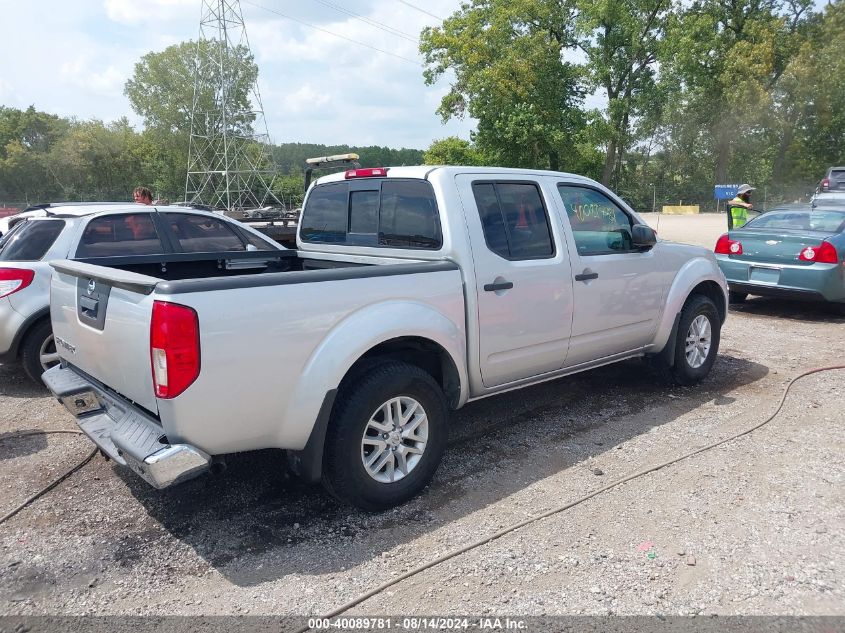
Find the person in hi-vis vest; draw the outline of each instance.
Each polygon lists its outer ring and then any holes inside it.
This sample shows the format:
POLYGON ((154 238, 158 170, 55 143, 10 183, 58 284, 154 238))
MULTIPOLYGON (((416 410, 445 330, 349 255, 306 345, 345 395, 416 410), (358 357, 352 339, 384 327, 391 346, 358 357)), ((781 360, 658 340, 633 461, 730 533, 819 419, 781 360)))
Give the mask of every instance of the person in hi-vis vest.
POLYGON ((729 230, 740 228, 748 222, 748 210, 753 208, 752 204, 750 200, 751 194, 755 189, 748 184, 742 184, 738 189, 735 197, 728 202, 727 206, 728 226, 729 230))

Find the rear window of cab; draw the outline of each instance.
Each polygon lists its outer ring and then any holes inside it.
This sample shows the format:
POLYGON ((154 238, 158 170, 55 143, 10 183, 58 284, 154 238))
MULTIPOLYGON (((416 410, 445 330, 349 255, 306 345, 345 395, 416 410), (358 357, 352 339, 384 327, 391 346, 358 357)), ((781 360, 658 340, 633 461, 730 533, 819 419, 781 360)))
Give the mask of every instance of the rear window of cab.
POLYGON ((396 178, 356 180, 330 183, 315 186, 308 197, 300 222, 300 237, 304 242, 343 245, 438 250, 442 245, 442 236, 438 210, 433 189, 428 181, 396 178))

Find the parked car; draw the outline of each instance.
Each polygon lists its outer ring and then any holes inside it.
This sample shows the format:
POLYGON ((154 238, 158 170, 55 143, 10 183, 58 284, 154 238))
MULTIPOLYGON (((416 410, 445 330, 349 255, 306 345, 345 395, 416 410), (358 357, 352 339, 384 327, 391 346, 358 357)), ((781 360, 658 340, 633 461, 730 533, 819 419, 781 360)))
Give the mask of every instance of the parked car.
POLYGON ((803 300, 828 302, 834 310, 845 315, 845 208, 823 208, 806 205, 801 210, 792 205, 789 209, 773 210, 720 237, 715 248, 716 258, 728 281, 731 303, 743 302, 749 294, 803 300))
POLYGON ((96 259, 136 255, 148 258, 165 254, 185 258, 196 252, 218 251, 275 250, 282 247, 249 227, 216 214, 176 207, 144 207, 129 203, 45 206, 16 216, 17 221, 0 241, 0 363, 20 361, 28 376, 39 383, 44 370, 59 362, 49 318, 49 302, 50 260, 83 257, 96 259))
POLYGON ((841 166, 837 167, 830 167, 819 184, 819 191, 824 192, 840 190, 845 191, 845 166, 841 166))
POLYGON ((249 209, 245 209, 243 212, 243 219, 274 219, 283 217, 285 212, 284 208, 276 207, 266 206, 261 208, 249 209))
POLYGON ((727 302, 727 285, 709 249, 662 241, 625 202, 602 185, 577 175, 519 169, 420 166, 353 170, 321 178, 309 188, 298 227, 297 250, 278 252, 263 273, 219 277, 218 262, 228 257, 216 252, 180 271, 167 262, 167 278, 159 272, 170 256, 140 266, 130 258, 101 265, 88 258, 52 263, 51 312, 62 364, 44 373, 44 381, 89 436, 110 457, 159 489, 200 474, 228 453, 269 448, 288 449, 291 467, 308 481, 322 481, 335 497, 366 510, 386 509, 412 497, 431 480, 447 444, 448 412, 470 401, 629 358, 648 356, 664 376, 688 386, 706 378, 716 358, 727 302))

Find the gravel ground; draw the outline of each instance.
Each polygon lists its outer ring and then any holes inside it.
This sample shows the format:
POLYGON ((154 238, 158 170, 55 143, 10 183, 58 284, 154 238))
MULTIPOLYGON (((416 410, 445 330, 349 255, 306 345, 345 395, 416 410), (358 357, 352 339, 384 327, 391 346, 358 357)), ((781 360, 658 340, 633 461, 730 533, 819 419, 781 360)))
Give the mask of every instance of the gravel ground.
MULTIPOLYGON (((453 415, 453 432, 443 464, 426 493, 402 507, 382 514, 365 514, 336 505, 320 488, 288 478, 279 452, 236 455, 223 475, 202 477, 167 491, 156 491, 99 457, 0 528, 0 614, 49 614, 323 614, 392 577, 459 546, 577 498, 623 476, 707 444, 764 420, 774 410, 787 382, 805 369, 844 362, 845 320, 815 306, 755 299, 732 311, 724 330, 720 356, 709 379, 695 388, 664 387, 636 360, 474 403, 453 415)), ((795 385, 781 414, 755 433, 614 489, 574 508, 539 521, 406 580, 354 608, 349 614, 432 615, 652 614, 843 615, 845 455, 845 370, 809 376, 795 385)), ((0 515, 85 456, 91 447, 86 439, 66 434, 8 438, 13 431, 73 428, 69 415, 12 366, 0 366, 0 515)))

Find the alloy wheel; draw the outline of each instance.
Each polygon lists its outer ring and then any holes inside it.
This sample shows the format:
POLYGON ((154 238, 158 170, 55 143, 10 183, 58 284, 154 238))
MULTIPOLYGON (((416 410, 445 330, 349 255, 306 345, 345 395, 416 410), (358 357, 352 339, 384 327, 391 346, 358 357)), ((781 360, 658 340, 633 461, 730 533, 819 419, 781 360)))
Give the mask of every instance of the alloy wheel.
POLYGON ((685 354, 687 362, 691 368, 696 369, 702 366, 707 359, 712 342, 712 332, 710 320, 704 314, 699 314, 691 323, 686 336, 685 350, 685 354))
POLYGON ((367 473, 375 480, 381 483, 392 483, 400 480, 412 472, 421 460, 428 440, 429 426, 427 415, 421 404, 413 398, 400 396, 383 403, 372 415, 365 428, 361 445, 361 459, 367 473))

